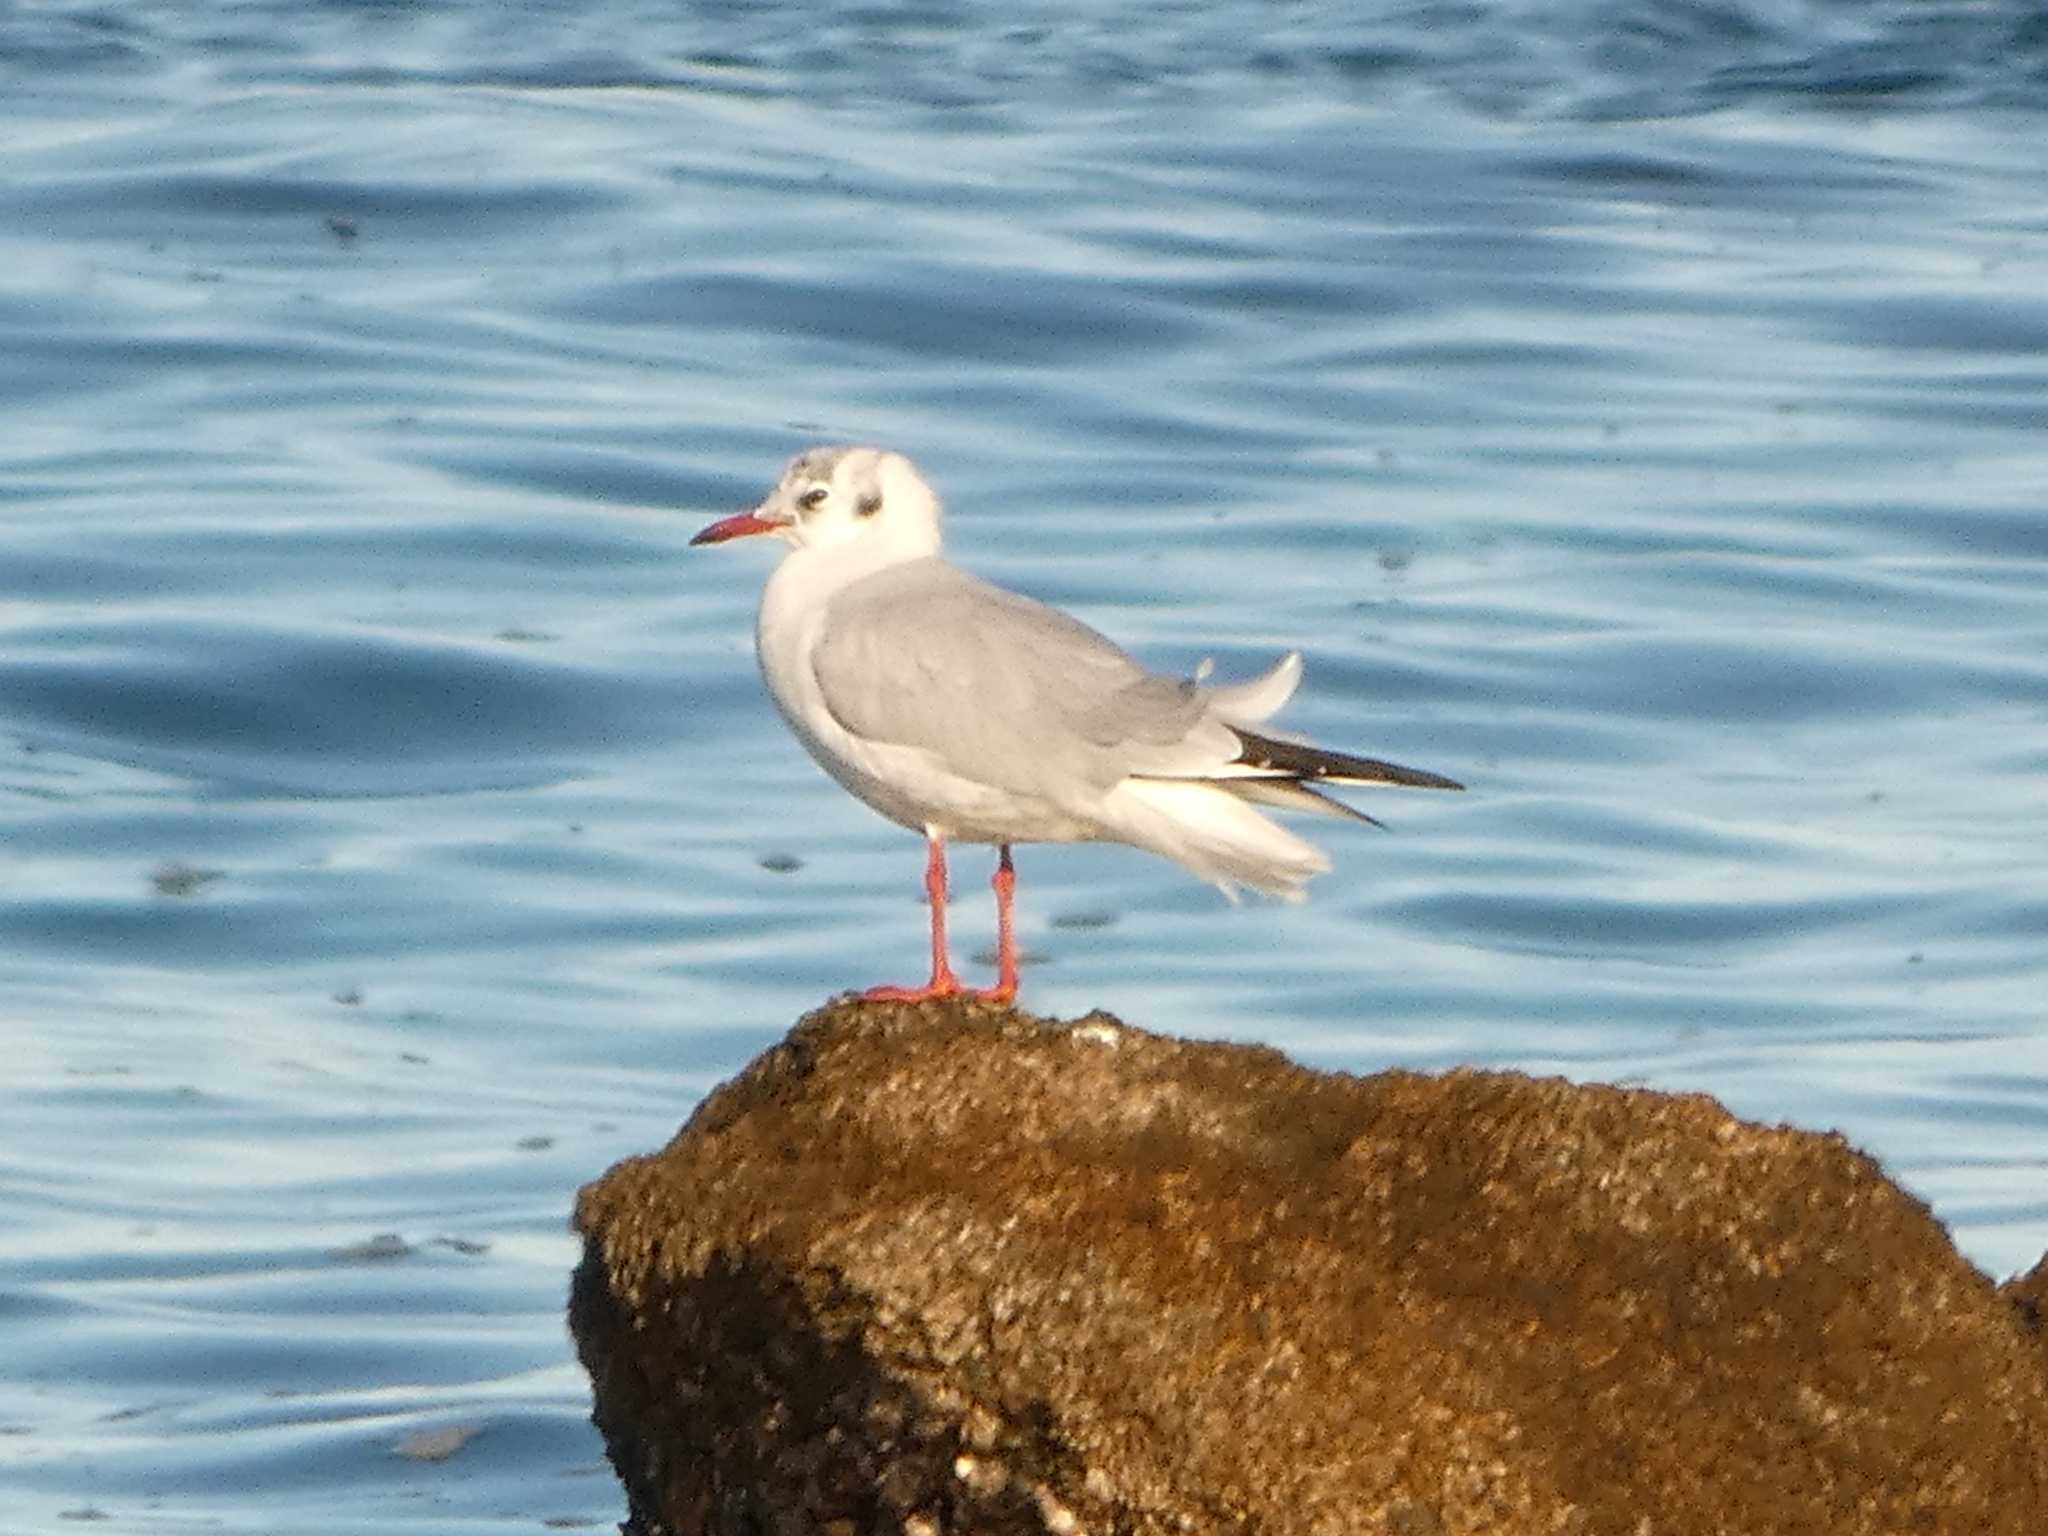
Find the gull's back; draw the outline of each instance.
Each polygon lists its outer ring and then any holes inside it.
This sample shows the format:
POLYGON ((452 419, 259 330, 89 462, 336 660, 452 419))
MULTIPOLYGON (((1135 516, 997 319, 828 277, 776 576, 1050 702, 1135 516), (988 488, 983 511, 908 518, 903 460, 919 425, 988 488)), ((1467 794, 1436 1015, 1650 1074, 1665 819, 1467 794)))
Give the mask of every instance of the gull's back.
POLYGON ((1067 803, 1101 794, 1131 774, 1177 773, 1222 760, 1228 735, 1207 718, 1207 695, 1192 682, 1151 674, 1104 635, 1054 608, 978 579, 938 557, 890 567, 847 587, 831 600, 812 660, 827 706, 845 729, 865 739, 923 749, 943 761, 950 770, 981 783, 1067 803))

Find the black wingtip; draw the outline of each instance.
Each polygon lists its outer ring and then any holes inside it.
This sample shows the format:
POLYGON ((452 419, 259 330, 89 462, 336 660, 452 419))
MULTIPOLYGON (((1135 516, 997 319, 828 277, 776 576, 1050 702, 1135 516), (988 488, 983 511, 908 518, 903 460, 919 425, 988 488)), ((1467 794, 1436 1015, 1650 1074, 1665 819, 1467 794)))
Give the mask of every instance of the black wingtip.
POLYGON ((1267 738, 1235 726, 1231 728, 1242 746, 1237 763, 1310 782, 1354 783, 1463 791, 1465 785, 1442 775, 1388 762, 1267 738))

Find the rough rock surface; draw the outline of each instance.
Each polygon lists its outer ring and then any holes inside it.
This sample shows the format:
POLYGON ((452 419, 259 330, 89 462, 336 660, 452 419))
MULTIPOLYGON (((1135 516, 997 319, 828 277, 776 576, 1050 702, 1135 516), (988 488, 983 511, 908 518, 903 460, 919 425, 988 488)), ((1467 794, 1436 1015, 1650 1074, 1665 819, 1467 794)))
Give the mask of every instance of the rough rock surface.
POLYGON ((587 1242, 570 1309, 603 1432, 640 1536, 914 1533, 1390 1533, 1626 1533, 1635 1536, 2048 1532, 2048 1367, 2026 1304, 1965 1264, 1927 1210, 1837 1137, 1739 1123, 1711 1100, 1471 1071, 1350 1077, 1303 1070, 1269 1049, 1155 1038, 1100 1015, 1065 1026, 994 1008, 841 1004, 821 1010, 706 1101, 665 1151, 622 1163, 581 1193, 576 1221, 587 1242))
POLYGON ((2048 1254, 2044 1256, 2028 1273, 2008 1280, 2001 1288, 2001 1293, 2018 1308, 2026 1325, 2033 1335, 2044 1371, 2048 1371, 2048 1254))

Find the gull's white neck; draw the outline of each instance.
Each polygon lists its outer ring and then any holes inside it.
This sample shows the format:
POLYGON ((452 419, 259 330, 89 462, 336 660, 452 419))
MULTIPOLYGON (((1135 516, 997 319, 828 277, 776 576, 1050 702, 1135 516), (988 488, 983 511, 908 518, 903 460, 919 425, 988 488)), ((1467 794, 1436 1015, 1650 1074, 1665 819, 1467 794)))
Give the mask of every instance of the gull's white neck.
POLYGON ((871 545, 860 540, 822 548, 798 546, 788 553, 772 573, 764 589, 761 611, 764 626, 772 609, 786 616, 822 608, 839 592, 874 573, 908 561, 937 554, 937 550, 910 550, 876 541, 871 545))

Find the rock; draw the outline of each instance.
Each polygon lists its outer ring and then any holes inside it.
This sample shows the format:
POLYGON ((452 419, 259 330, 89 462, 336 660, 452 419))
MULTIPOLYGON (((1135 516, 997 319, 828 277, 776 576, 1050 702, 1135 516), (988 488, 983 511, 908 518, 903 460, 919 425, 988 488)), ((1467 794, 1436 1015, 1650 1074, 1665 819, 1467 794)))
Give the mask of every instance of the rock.
POLYGON ((2022 1319, 2035 1341, 2044 1370, 2048 1370, 2048 1254, 2026 1274, 2009 1279, 2001 1288, 2001 1293, 2019 1309, 2022 1319))
POLYGON ((581 1192, 575 1220, 586 1241, 570 1317, 636 1536, 1252 1532, 1288 1536, 1926 1532, 2032 1536, 2048 1528, 2048 1368, 2020 1307, 1961 1259, 1927 1210, 1838 1137, 1737 1122, 1712 1100, 1473 1071, 1356 1077, 1307 1071, 1265 1048, 1161 1039, 1099 1015, 1065 1026, 986 1006, 839 1004, 823 1009, 706 1100, 666 1150, 622 1163, 581 1192))

